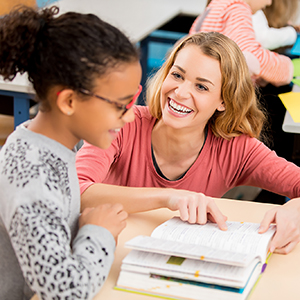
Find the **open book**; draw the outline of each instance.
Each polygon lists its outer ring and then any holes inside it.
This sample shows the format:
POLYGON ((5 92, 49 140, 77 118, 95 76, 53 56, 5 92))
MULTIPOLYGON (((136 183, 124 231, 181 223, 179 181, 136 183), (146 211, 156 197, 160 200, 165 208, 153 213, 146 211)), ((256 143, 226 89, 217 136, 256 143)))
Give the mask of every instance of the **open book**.
POLYGON ((133 249, 123 260, 116 289, 123 290, 164 297, 170 299, 231 299, 246 299, 265 267, 268 253, 269 243, 275 231, 275 225, 271 226, 267 232, 263 234, 258 233, 259 224, 253 223, 227 222, 228 231, 221 231, 215 223, 208 223, 204 225, 190 224, 176 217, 160 225, 152 232, 151 237, 145 236, 138 236, 127 242, 125 246, 133 249))

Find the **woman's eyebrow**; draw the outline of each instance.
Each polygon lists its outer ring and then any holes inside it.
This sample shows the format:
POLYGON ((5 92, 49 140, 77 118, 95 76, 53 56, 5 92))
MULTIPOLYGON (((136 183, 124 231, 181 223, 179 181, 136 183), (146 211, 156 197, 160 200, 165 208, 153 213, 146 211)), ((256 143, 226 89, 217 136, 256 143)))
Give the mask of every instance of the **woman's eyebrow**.
POLYGON ((181 72, 186 73, 186 71, 184 69, 177 65, 174 65, 172 66, 178 68, 181 72))
POLYGON ((205 82, 209 83, 214 86, 214 84, 209 80, 205 78, 198 77, 195 79, 201 82, 205 82))
MULTIPOLYGON (((209 80, 205 78, 198 77, 195 79, 201 82, 205 82, 209 83, 214 86, 214 84, 209 80)), ((184 69, 177 65, 174 65, 172 66, 178 68, 181 72, 185 74, 186 72, 184 69)))

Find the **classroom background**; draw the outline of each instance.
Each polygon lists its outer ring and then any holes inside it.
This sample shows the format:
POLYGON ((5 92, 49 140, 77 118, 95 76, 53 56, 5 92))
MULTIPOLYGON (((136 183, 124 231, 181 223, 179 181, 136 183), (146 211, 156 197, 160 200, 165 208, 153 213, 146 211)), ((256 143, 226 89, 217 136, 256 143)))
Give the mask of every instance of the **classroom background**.
MULTIPOLYGON (((177 0, 115 0, 113 5, 117 4, 116 10, 123 11, 121 17, 125 18, 127 14, 132 16, 132 9, 135 5, 134 18, 141 18, 139 31, 143 34, 137 35, 133 32, 132 39, 140 45, 142 56, 141 61, 143 69, 143 73, 142 84, 145 85, 146 80, 152 74, 161 66, 168 51, 176 41, 187 34, 196 17, 203 11, 206 5, 206 0, 189 0, 185 1, 177 0), (154 19, 150 28, 149 24, 147 17, 154 19), (154 18, 151 14, 156 14, 154 18)), ((7 137, 14 129, 19 121, 16 123, 16 113, 14 109, 12 96, 6 94, 0 93, 0 147, 4 144, 7 137)), ((0 11, 0 17, 8 12, 14 7, 19 4, 41 7, 57 4, 61 6, 63 11, 65 9, 64 2, 70 11, 72 6, 79 11, 80 5, 77 0, 1 0, 0 11)), ((228 192, 224 197, 228 198, 254 200, 261 190, 254 187, 238 187, 228 192)), ((103 5, 108 5, 112 0, 100 1, 91 0, 86 2, 85 12, 93 11, 89 4, 97 5, 97 9, 103 5)), ((28 105, 30 106, 29 115, 30 118, 34 117, 38 109, 32 100, 28 105)), ((119 23, 126 33, 127 26, 126 22, 121 23, 122 19, 119 23)), ((139 104, 144 104, 145 93, 139 99, 139 104)), ((300 25, 300 13, 296 22, 300 25)), ((298 145, 299 152, 298 154, 300 159, 300 145, 298 145)), ((106 21, 110 21, 110 16, 108 16, 106 21)), ((119 15, 115 19, 121 19, 119 15)), ((21 113, 21 121, 23 116, 21 113)))

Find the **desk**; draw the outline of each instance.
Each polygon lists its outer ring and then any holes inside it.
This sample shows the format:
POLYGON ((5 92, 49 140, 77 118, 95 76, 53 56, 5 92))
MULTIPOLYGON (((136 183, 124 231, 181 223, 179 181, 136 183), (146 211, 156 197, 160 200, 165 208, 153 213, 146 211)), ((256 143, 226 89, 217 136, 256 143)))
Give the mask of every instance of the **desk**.
MULTIPOLYGON (((282 127, 283 131, 291 133, 295 133, 300 134, 300 123, 298 123, 294 122, 289 112, 287 110, 285 116, 284 121, 282 127)), ((300 87, 294 83, 292 91, 295 92, 300 92, 300 87)), ((300 102, 300 99, 299 100, 300 102)))
MULTIPOLYGON (((87 0, 83 1, 75 0, 60 0, 48 6, 56 5, 60 8, 60 14, 70 11, 85 13, 92 13, 115 26, 121 30, 135 43, 140 42, 143 54, 141 61, 143 73, 142 82, 144 86, 147 78, 147 50, 148 42, 147 38, 151 32, 159 28, 178 15, 183 14, 196 17, 204 10, 206 4, 206 0, 128 0, 87 0)), ((15 126, 29 118, 29 99, 32 95, 33 91, 28 88, 25 78, 19 82, 17 78, 11 83, 0 81, 0 95, 10 96, 14 98, 14 106, 15 126)))
MULTIPOLYGON (((298 300, 300 293, 300 245, 298 245, 293 252, 287 255, 282 255, 274 254, 271 258, 268 266, 258 285, 255 289, 249 300, 263 300, 270 299, 274 300, 278 299, 298 300)), ((146 235, 150 235, 153 229, 160 224, 173 216, 178 214, 165 209, 160 209, 155 211, 134 214, 129 217, 127 222, 127 226, 120 235, 115 255, 115 260, 111 269, 109 276, 102 289, 94 299, 95 300, 103 299, 108 300, 118 299, 123 300, 149 300, 155 298, 148 296, 143 296, 126 292, 113 290, 118 277, 122 260, 130 250, 123 247, 124 243, 135 236, 142 234, 146 235)), ((239 221, 260 222, 266 211, 270 210, 275 205, 243 201, 219 199, 217 205, 230 221, 239 221)))
MULTIPOLYGON (((142 85, 145 86, 147 75, 148 45, 149 41, 148 37, 151 33, 177 16, 181 14, 197 17, 204 9, 206 5, 206 0, 188 0, 184 1, 180 0, 128 0, 124 1, 120 0, 87 0, 83 1, 65 0, 60 0, 54 3, 60 10, 60 14, 70 11, 85 13, 92 13, 98 16, 105 21, 115 26, 121 30, 135 43, 140 42, 140 46, 142 51, 141 63, 142 67, 142 85)), ((145 97, 145 87, 139 100, 139 104, 142 104, 145 97)))
MULTIPOLYGON (((127 226, 120 234, 115 254, 115 259, 108 277, 100 292, 95 296, 94 300, 117 300, 153 300, 153 297, 140 295, 121 291, 113 290, 119 275, 122 260, 128 253, 131 250, 124 248, 124 243, 134 237, 141 234, 150 235, 154 228, 160 224, 178 214, 177 212, 172 212, 166 209, 160 209, 153 211, 134 214, 130 215, 127 221, 127 226)), ((249 300, 280 300, 284 299, 293 300, 298 300, 300 293, 300 246, 299 243, 290 254, 286 255, 273 254, 265 271, 249 300)), ((219 199, 215 201, 221 210, 228 218, 231 221, 260 222, 266 212, 276 205, 244 201, 219 199)), ((38 300, 36 296, 31 300, 38 300)))
MULTIPOLYGON (((31 85, 27 79, 27 74, 22 75, 22 76, 18 74, 12 82, 4 81, 1 77, 0 82, 0 96, 5 96, 12 97, 13 101, 12 107, 13 106, 12 110, 14 117, 14 127, 25 121, 29 119, 30 100, 34 98, 34 91, 31 85)), ((4 104, 1 104, 1 108, 5 106, 4 104)))

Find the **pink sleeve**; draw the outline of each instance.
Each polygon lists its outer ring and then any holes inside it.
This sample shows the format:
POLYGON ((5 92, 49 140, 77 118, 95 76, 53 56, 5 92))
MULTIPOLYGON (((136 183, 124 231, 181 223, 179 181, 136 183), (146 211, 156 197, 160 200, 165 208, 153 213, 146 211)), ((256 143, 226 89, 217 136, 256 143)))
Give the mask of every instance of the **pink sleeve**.
POLYGON ((293 74, 293 65, 290 59, 286 56, 264 49, 256 39, 252 23, 252 19, 247 7, 232 4, 225 17, 226 21, 226 34, 235 41, 243 52, 247 51, 253 54, 258 60, 260 64, 260 70, 259 77, 266 81, 278 86, 288 84, 291 82, 293 74))
POLYGON ((78 152, 76 156, 76 166, 78 178, 79 179, 80 191, 81 194, 90 186, 95 183, 100 183, 104 180, 108 173, 111 165, 115 158, 118 154, 119 145, 119 141, 117 138, 112 144, 109 148, 104 150, 94 146, 86 142, 78 152))
MULTIPOLYGON (((293 65, 291 60, 287 56, 281 55, 263 48, 260 43, 256 39, 252 23, 252 13, 249 5, 242 1, 233 1, 227 5, 227 2, 217 0, 211 2, 209 6, 210 10, 203 22, 200 31, 208 32, 215 31, 223 34, 235 41, 242 51, 252 54, 259 61, 259 72, 258 76, 261 80, 277 86, 288 84, 291 82, 293 74, 293 65)), ((200 20, 196 20, 191 29, 191 32, 195 32, 196 23, 200 20)))
POLYGON ((290 198, 300 197, 300 168, 294 164, 285 160, 284 158, 278 157, 274 151, 272 151, 261 142, 254 138, 250 138, 246 136, 242 136, 233 140, 233 144, 226 152, 226 149, 222 150, 223 157, 220 158, 223 163, 223 168, 224 176, 227 178, 228 186, 234 186, 243 185, 256 186, 290 198))

